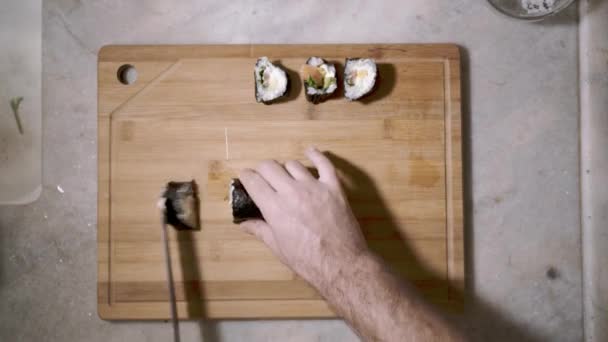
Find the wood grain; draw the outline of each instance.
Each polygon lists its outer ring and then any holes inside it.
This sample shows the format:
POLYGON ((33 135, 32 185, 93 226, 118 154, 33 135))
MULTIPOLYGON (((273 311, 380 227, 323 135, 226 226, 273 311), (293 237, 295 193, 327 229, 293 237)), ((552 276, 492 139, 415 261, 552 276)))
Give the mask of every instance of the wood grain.
POLYGON ((180 318, 294 318, 331 317, 335 315, 315 290, 280 263, 264 245, 232 225, 227 195, 228 183, 243 167, 252 167, 262 159, 297 159, 310 166, 302 153, 309 144, 330 152, 348 196, 370 246, 400 274, 409 279, 431 301, 452 307, 461 305, 464 286, 464 268, 460 72, 459 48, 452 45, 259 45, 105 46, 98 55, 98 312, 103 319, 169 319, 168 295, 161 243, 160 214, 154 205, 163 185, 170 180, 196 180, 200 189, 202 230, 195 232, 169 231, 180 318), (382 77, 379 89, 363 102, 348 102, 339 96, 316 106, 305 101, 297 71, 312 51, 337 64, 340 71, 346 57, 375 57, 382 77), (287 67, 294 87, 287 101, 268 106, 254 102, 252 70, 256 58, 265 55, 287 67), (128 86, 118 82, 116 70, 126 63, 134 66, 139 74, 136 82, 128 86))

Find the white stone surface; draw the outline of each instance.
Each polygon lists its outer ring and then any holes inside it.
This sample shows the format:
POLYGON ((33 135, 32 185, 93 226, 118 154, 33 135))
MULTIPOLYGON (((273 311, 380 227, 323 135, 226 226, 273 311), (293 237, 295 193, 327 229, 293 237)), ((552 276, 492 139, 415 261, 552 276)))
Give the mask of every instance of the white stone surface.
POLYGON ((42 179, 41 142, 41 88, 42 66, 41 54, 42 46, 42 0, 21 0, 4 2, 0 8, 0 81, 0 204, 23 204, 35 201, 40 196, 42 179), (18 111, 23 131, 22 135, 19 131, 10 104, 11 98, 24 97, 18 111))
POLYGON ((581 1, 580 47, 581 125, 581 190, 583 246, 585 326, 585 337, 588 342, 608 341, 608 194, 605 189, 608 182, 608 154, 605 150, 608 146, 608 2, 599 0, 581 1))
MULTIPOLYGON (((467 265, 469 285, 466 311, 462 318, 470 334, 479 341, 579 341, 583 338, 578 170, 578 93, 577 12, 575 6, 541 23, 523 23, 499 15, 483 1, 472 0, 348 1, 236 1, 232 2, 143 0, 137 1, 50 0, 44 2, 43 39, 44 170, 43 191, 40 201, 17 209, 0 206, 0 299, 0 340, 113 341, 169 341, 171 334, 170 324, 160 322, 105 323, 96 317, 96 265, 95 224, 96 188, 96 53, 103 44, 248 43, 276 43, 453 42, 463 46, 467 196, 467 265), (55 189, 60 183, 63 195, 55 189)), ((353 341, 357 339, 344 323, 336 320, 224 321, 207 325, 206 334, 224 341, 353 341)), ((184 341, 199 340, 201 332, 198 322, 182 324, 184 341)))

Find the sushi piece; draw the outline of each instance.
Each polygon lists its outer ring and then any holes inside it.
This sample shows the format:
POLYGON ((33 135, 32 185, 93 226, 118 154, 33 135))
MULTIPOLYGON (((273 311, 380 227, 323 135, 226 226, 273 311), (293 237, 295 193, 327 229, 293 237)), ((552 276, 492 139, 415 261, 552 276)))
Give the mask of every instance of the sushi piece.
POLYGON ((233 179, 230 185, 229 196, 229 202, 232 208, 233 222, 238 223, 251 219, 264 219, 258 207, 253 201, 242 184, 239 179, 233 179))
POLYGON ((200 228, 199 209, 199 203, 196 184, 193 180, 189 182, 169 182, 166 187, 159 202, 160 209, 163 210, 165 222, 171 225, 178 230, 197 230, 200 228))
POLYGON ((373 59, 363 58, 348 58, 345 63, 344 78, 344 86, 345 96, 348 100, 352 101, 360 99, 363 97, 372 93, 377 83, 378 72, 376 63, 373 59))
POLYGON ((254 68, 255 92, 256 101, 266 104, 270 104, 282 97, 287 95, 289 88, 289 79, 286 72, 282 68, 271 63, 267 57, 262 57, 257 60, 254 68))
POLYGON ((304 84, 306 99, 312 103, 317 104, 332 96, 337 88, 336 69, 334 65, 327 63, 324 59, 317 57, 310 57, 304 65, 300 68, 300 73, 304 84))

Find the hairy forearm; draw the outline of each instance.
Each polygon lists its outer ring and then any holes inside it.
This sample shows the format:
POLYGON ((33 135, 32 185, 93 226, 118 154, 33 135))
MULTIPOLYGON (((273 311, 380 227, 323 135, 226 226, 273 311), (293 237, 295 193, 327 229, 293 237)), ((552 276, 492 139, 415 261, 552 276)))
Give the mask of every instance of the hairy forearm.
POLYGON ((423 300, 411 286, 393 274, 383 262, 376 256, 367 251, 357 254, 346 251, 341 251, 342 255, 328 258, 328 263, 324 269, 328 273, 324 279, 329 279, 323 284, 317 284, 320 292, 332 306, 357 332, 365 341, 443 341, 462 340, 457 333, 443 317, 423 300))
POLYGON ((308 148, 306 154, 318 171, 318 177, 314 176, 298 161, 287 161, 283 167, 275 161, 264 161, 254 170, 244 169, 240 175, 243 184, 263 214, 264 220, 248 220, 241 224, 242 228, 262 240, 280 259, 300 276, 317 288, 330 304, 357 332, 364 339, 370 341, 447 341, 459 339, 453 329, 438 313, 425 303, 412 287, 393 275, 380 260, 369 252, 365 239, 345 195, 333 164, 324 154, 313 148, 308 148))

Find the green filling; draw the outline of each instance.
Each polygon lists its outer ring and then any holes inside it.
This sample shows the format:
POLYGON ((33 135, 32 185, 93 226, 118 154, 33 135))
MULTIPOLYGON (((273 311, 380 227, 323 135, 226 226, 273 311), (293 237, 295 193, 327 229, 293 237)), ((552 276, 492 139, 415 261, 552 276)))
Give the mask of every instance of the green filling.
POLYGON ((264 83, 264 74, 265 68, 263 67, 261 67, 258 73, 259 73, 259 79, 260 77, 259 81, 262 86, 267 86, 264 83))
POLYGON ((313 80, 311 76, 310 75, 308 79, 304 81, 306 85, 306 86, 314 88, 317 88, 316 82, 313 80))
POLYGON ((14 116, 18 129, 19 133, 23 135, 25 133, 24 132, 20 118, 19 111, 19 107, 22 101, 23 101, 23 97, 15 97, 10 100, 10 105, 13 112, 14 116))
POLYGON ((308 76, 310 77, 306 80, 304 82, 307 87, 309 87, 317 89, 327 90, 331 85, 336 83, 336 78, 334 77, 330 77, 324 78, 324 81, 322 85, 317 85, 315 81, 313 80, 311 76, 308 76))

